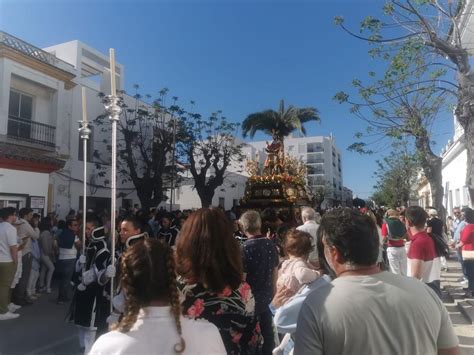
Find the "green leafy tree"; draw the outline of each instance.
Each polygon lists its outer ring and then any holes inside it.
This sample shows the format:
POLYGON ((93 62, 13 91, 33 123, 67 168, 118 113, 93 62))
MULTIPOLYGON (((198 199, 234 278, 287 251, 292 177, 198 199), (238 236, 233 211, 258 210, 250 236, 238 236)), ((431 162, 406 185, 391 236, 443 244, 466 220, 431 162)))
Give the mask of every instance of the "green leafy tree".
POLYGON ((397 45, 392 52, 387 52, 384 58, 387 63, 385 72, 379 75, 370 71, 367 84, 358 79, 352 80, 353 87, 357 90, 358 98, 353 100, 344 92, 340 92, 335 95, 335 99, 341 103, 347 103, 351 105, 350 112, 368 124, 367 132, 355 134, 357 141, 348 148, 361 153, 370 153, 387 147, 386 139, 393 141, 413 140, 419 163, 431 186, 433 203, 439 211, 443 211, 443 192, 441 168, 442 164, 442 159, 432 151, 433 142, 431 129, 441 110, 446 109, 447 96, 450 95, 450 90, 443 90, 439 85, 445 72, 434 67, 432 62, 427 62, 426 48, 416 38, 405 40, 402 46, 397 45))
MULTIPOLYGON (((465 139, 468 158, 466 180, 472 200, 474 196, 474 125, 473 121, 474 109, 474 75, 469 60, 469 43, 463 40, 463 32, 467 22, 466 18, 470 16, 469 10, 470 2, 463 0, 387 0, 383 6, 384 18, 378 18, 369 15, 360 23, 360 32, 353 31, 345 26, 343 18, 339 16, 335 18, 335 23, 348 33, 357 38, 367 41, 371 44, 370 55, 376 58, 389 59, 392 51, 409 47, 412 43, 416 43, 425 60, 419 62, 417 68, 422 69, 428 67, 433 72, 439 72, 437 76, 431 79, 436 89, 444 93, 451 93, 455 106, 455 114, 465 133, 465 139)), ((407 63, 402 55, 394 65, 402 67, 407 63)), ((428 79, 424 78, 421 84, 425 84, 428 79)))
POLYGON ((279 108, 278 111, 272 110, 271 109, 251 114, 246 117, 242 123, 242 133, 244 138, 248 135, 252 139, 257 131, 261 131, 268 135, 272 136, 273 140, 281 142, 283 147, 285 137, 291 134, 294 130, 298 130, 303 134, 307 134, 303 124, 312 121, 320 122, 320 118, 318 110, 313 107, 298 108, 291 105, 285 108, 284 100, 280 100, 279 108))
POLYGON ((408 206, 410 199, 416 194, 413 190, 417 176, 418 170, 418 164, 417 157, 409 152, 406 144, 395 144, 392 152, 381 160, 377 162, 378 169, 374 174, 377 180, 372 197, 378 206, 386 206, 393 207, 408 206))

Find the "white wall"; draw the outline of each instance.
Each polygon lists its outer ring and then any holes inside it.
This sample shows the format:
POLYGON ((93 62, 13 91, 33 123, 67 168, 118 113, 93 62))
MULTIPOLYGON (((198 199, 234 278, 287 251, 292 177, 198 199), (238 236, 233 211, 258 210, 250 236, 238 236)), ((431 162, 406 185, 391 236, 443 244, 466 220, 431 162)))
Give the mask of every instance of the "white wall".
POLYGON ((444 192, 447 195, 443 201, 446 203, 445 208, 451 213, 453 207, 467 206, 472 207, 472 203, 469 196, 465 183, 467 160, 467 153, 461 138, 454 143, 445 154, 443 158, 442 179, 443 177, 443 188, 448 190, 444 192))
MULTIPOLYGON (((232 209, 234 200, 239 200, 244 196, 245 188, 245 184, 248 176, 230 172, 226 174, 224 184, 217 188, 213 197, 212 206, 219 207, 219 198, 224 198, 224 208, 227 210, 232 209)), ((201 208, 201 201, 192 183, 188 183, 179 187, 175 190, 175 203, 180 210, 201 208)))
POLYGON ((45 209, 48 204, 48 192, 49 174, 6 169, 0 168, 0 194, 22 194, 34 196, 40 196, 45 198, 45 209))

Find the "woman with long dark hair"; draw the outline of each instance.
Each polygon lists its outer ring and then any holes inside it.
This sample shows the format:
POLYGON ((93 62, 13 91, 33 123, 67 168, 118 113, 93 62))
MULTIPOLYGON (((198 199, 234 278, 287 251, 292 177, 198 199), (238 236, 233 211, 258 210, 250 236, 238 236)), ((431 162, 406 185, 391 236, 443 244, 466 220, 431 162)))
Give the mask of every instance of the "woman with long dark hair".
POLYGON ((262 340, 259 325, 254 314, 255 302, 249 285, 244 280, 242 258, 239 242, 233 237, 233 228, 231 222, 221 210, 216 208, 203 208, 190 215, 184 224, 177 242, 176 256, 177 260, 177 271, 180 276, 179 287, 182 293, 183 316, 194 319, 206 319, 218 327, 228 354, 252 354, 260 350, 262 340))
POLYGON ((116 326, 115 330, 101 336, 92 347, 90 354, 171 354, 175 353, 190 354, 225 354, 225 349, 216 327, 208 322, 204 321, 195 321, 181 317, 181 311, 175 273, 175 266, 171 248, 161 242, 154 239, 145 239, 130 246, 121 258, 121 284, 125 294, 125 311, 121 320, 116 326))

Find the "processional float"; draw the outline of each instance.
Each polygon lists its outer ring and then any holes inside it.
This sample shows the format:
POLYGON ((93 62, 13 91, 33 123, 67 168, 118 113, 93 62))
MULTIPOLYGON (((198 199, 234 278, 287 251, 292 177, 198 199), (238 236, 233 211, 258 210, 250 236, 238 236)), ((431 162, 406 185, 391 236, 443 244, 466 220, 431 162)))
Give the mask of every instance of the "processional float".
POLYGON ((283 145, 279 139, 274 138, 272 142, 267 144, 265 151, 267 156, 262 166, 258 154, 255 159, 247 158, 246 163, 246 170, 250 176, 247 181, 244 195, 240 201, 240 206, 242 210, 251 209, 261 210, 270 207, 285 210, 290 210, 294 207, 305 206, 311 205, 306 190, 306 167, 304 163, 291 156, 284 154, 283 145))

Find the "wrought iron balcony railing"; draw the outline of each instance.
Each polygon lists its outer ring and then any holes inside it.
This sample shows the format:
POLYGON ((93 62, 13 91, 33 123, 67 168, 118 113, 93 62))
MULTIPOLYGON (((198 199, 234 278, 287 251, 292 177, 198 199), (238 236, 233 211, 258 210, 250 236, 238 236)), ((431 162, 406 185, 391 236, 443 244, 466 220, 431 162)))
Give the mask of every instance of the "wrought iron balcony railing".
POLYGON ((34 58, 43 62, 51 65, 60 67, 62 69, 70 69, 74 67, 70 64, 65 62, 54 55, 45 51, 3 31, 0 31, 0 45, 4 45, 34 58))
POLYGON ((55 133, 56 127, 26 119, 9 116, 8 123, 7 134, 9 137, 13 137, 17 139, 33 143, 44 145, 50 147, 55 147, 55 133))

